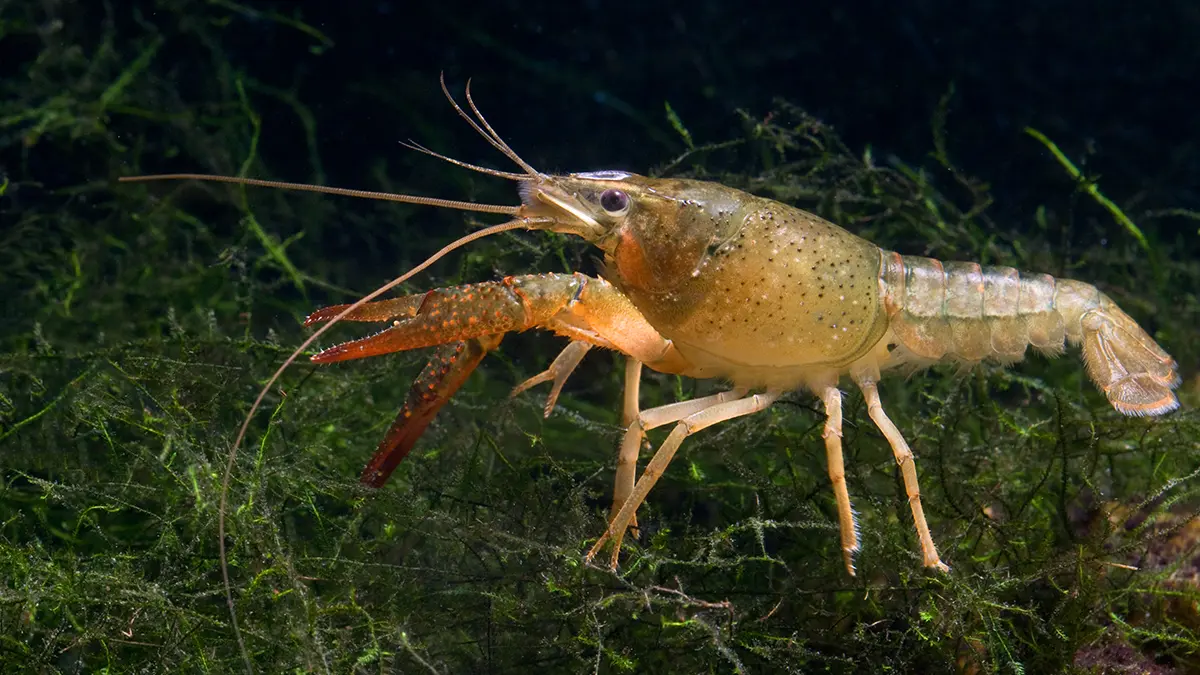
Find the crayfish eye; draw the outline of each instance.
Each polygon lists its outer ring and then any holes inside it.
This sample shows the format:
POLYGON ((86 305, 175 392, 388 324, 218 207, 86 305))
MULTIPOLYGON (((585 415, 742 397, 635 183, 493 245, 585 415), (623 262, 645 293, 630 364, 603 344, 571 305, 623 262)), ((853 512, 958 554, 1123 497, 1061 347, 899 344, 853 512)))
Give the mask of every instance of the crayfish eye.
POLYGON ((624 214, 629 208, 629 196, 624 192, 617 189, 607 189, 600 194, 599 201, 602 208, 611 216, 619 216, 624 214))

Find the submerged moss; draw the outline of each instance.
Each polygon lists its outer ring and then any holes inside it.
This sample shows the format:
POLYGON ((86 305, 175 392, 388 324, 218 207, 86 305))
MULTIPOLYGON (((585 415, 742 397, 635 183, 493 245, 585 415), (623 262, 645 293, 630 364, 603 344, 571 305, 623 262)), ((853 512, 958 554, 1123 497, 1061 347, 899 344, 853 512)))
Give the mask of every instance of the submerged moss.
MULTIPOLYGON (((319 132, 301 100, 261 83, 229 59, 220 28, 238 20, 275 21, 326 49, 328 39, 296 18, 249 12, 238 4, 160 2, 161 17, 87 24, 23 3, 0 3, 3 42, 22 50, 28 78, 0 80, 0 138, 6 189, 0 196, 6 322, 0 340, 0 658, 10 671, 236 671, 248 660, 258 671, 447 672, 479 671, 734 672, 821 670, 832 672, 1047 672, 1090 666, 1104 649, 1123 650, 1180 670, 1200 668, 1195 564, 1200 425, 1196 383, 1185 385, 1185 409, 1156 420, 1122 418, 1091 388, 1075 355, 958 375, 941 369, 883 383, 884 404, 917 453, 925 506, 951 575, 923 572, 895 462, 855 394, 847 398, 845 444, 848 480, 865 539, 857 579, 844 576, 820 436, 822 414, 809 395, 793 395, 759 416, 722 425, 690 439, 641 510, 642 540, 627 547, 619 574, 582 566, 582 554, 603 528, 619 431, 620 359, 590 354, 550 419, 541 419, 542 391, 507 399, 508 388, 547 364, 562 343, 544 336, 511 337, 464 387, 384 490, 361 489, 355 479, 424 359, 411 353, 324 368, 297 365, 270 396, 234 466, 225 537, 244 658, 225 601, 218 561, 217 514, 229 445, 259 385, 305 335, 297 320, 317 305, 344 301, 463 230, 460 216, 434 214, 446 227, 419 230, 408 207, 360 205, 303 195, 193 185, 117 186, 115 176, 170 167, 272 177, 278 168, 262 151, 262 105, 290 109, 312 138, 319 132), (178 54, 204 55, 203 70, 178 54)), ((1094 281, 1148 327, 1189 373, 1194 373, 1200 261, 1151 214, 1140 214, 1141 233, 1163 254, 1151 270, 1136 239, 1075 246, 1068 259, 1056 244, 1066 229, 1103 213, 1066 184, 1022 227, 993 221, 989 188, 954 168, 944 114, 936 118, 929 166, 850 152, 822 122, 781 101, 770 116, 746 114, 725 143, 695 146, 665 169, 713 178, 809 208, 893 250, 1046 271, 1094 281)), ((560 237, 513 236, 477 245, 415 285, 423 288, 511 272, 586 267, 590 251, 560 237)), ((719 385, 652 374, 646 377, 643 405, 703 394, 719 385)), ((492 188, 435 164, 442 181, 487 199, 492 188)), ((401 184, 378 162, 372 190, 401 184)), ((312 143, 305 171, 319 178, 325 171, 312 143)), ((467 134, 448 111, 441 134, 467 134)), ((670 107, 665 126, 688 129, 670 107)))

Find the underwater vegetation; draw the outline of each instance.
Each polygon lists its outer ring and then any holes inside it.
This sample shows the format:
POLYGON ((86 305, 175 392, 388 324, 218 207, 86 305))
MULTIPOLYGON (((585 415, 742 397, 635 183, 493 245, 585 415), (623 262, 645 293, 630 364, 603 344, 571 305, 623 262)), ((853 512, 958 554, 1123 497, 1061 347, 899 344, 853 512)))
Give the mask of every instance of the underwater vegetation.
MULTIPOLYGON (((1195 672, 1200 670, 1200 415, 1200 301, 1200 246, 1190 205, 1120 195, 1087 171, 1081 140, 1032 129, 1027 139, 1045 161, 1036 204, 998 204, 985 172, 967 173, 956 154, 952 91, 930 110, 927 156, 895 159, 848 146, 827 123, 787 101, 725 117, 715 138, 668 104, 654 121, 663 151, 646 173, 707 178, 809 209, 893 251, 1039 271, 1093 282, 1138 320, 1180 364, 1182 409, 1156 420, 1117 414, 1087 380, 1076 354, 960 373, 944 368, 883 380, 886 408, 917 454, 925 510, 950 574, 922 570, 904 488, 887 443, 869 421, 861 395, 846 394, 844 443, 847 477, 864 537, 856 579, 845 576, 821 438, 824 411, 809 394, 792 394, 755 417, 732 421, 692 437, 639 511, 640 540, 627 543, 618 574, 581 562, 605 524, 620 426, 622 358, 594 349, 569 382, 553 415, 543 419, 544 389, 509 398, 510 387, 545 368, 564 342, 543 334, 512 335, 466 383, 383 490, 361 488, 356 478, 428 355, 417 351, 329 367, 298 364, 272 389, 232 469, 225 537, 235 606, 227 607, 219 562, 217 518, 230 443, 258 388, 307 332, 299 322, 316 306, 353 300, 478 224, 458 213, 223 185, 115 183, 118 176, 175 169, 333 183, 321 139, 346 133, 296 90, 272 84, 244 58, 244 34, 300 36, 319 59, 335 40, 294 14, 225 1, 162 0, 149 12, 0 0, 0 43, 22 75, 0 79, 0 289, 0 663, 4 672, 351 672, 1195 672), (301 142, 282 152, 279 124, 301 142)), ((522 233, 480 240, 404 286, 406 292, 527 272, 596 271, 591 249, 565 236, 522 233)), ((514 204, 511 186, 416 155, 395 161, 391 150, 359 160, 361 187, 514 204)), ((410 117, 397 132, 449 155, 479 141, 439 99, 435 72, 397 76, 410 117)), ((714 393, 722 384, 647 373, 642 407, 714 393)))

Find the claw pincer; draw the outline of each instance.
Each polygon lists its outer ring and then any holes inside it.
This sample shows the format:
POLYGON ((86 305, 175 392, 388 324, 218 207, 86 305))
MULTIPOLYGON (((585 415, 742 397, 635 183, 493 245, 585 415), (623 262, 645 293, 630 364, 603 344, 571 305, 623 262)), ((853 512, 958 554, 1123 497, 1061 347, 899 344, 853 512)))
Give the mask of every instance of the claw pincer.
MULTIPOLYGON (((398 312, 382 320, 394 320, 391 326, 371 336, 333 346, 313 356, 311 360, 317 363, 329 363, 433 346, 493 334, 525 330, 546 321, 573 298, 579 282, 574 275, 533 275, 520 277, 508 277, 502 280, 433 290, 423 294, 380 303, 394 303, 398 312)), ((372 306, 368 304, 361 309, 370 310, 372 306)))

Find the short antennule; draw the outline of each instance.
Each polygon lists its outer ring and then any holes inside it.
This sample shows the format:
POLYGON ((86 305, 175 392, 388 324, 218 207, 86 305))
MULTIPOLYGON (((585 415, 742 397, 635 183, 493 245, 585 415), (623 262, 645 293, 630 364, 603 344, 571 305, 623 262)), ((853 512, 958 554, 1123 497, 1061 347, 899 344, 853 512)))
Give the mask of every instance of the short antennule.
MULTIPOLYGON (((465 201, 373 191, 213 174, 187 173, 170 173, 119 177, 117 181, 125 183, 173 180, 192 180, 291 190, 454 209, 458 210, 516 216, 521 213, 521 206, 483 204, 465 201)), ((486 120, 474 102, 471 93, 469 80, 465 88, 467 101, 475 119, 461 107, 450 92, 443 73, 440 78, 442 91, 455 110, 469 125, 495 148, 524 170, 523 174, 484 167, 459 160, 438 153, 410 140, 400 143, 406 147, 466 169, 493 176, 516 181, 527 181, 531 178, 540 180, 547 178, 526 162, 506 143, 486 120)))
POLYGON ((471 95, 469 79, 465 87, 465 92, 468 104, 474 114, 478 118, 478 122, 467 113, 458 103, 449 90, 445 82, 445 76, 442 72, 439 77, 442 90, 447 99, 459 115, 463 119, 478 133, 494 147, 523 169, 531 177, 540 179, 543 175, 521 158, 495 131, 486 120, 475 104, 471 95))
POLYGON ((429 149, 411 140, 401 142, 400 144, 405 147, 457 166, 488 175, 518 181, 527 181, 530 177, 523 173, 509 172, 488 168, 458 160, 429 149))

